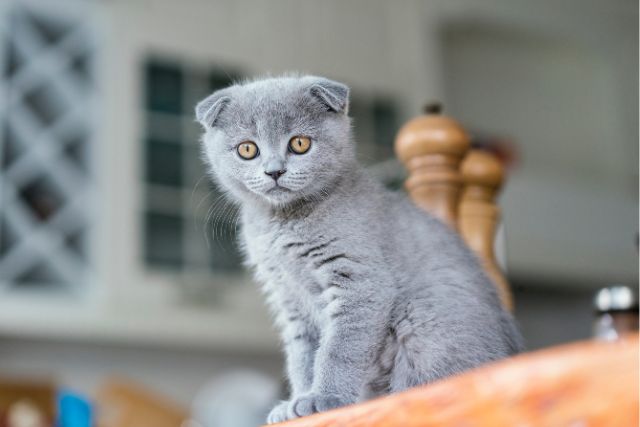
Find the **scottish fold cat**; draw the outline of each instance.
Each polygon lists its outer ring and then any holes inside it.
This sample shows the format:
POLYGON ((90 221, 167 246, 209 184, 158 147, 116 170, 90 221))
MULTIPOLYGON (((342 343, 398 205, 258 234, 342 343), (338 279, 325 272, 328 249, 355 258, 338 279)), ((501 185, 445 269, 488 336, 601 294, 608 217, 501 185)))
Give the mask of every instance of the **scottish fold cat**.
POLYGON ((196 105, 196 117, 204 128, 202 151, 216 182, 241 208, 241 241, 247 261, 264 292, 283 340, 291 397, 274 408, 266 421, 272 423, 315 413, 430 382, 514 354, 522 348, 521 338, 511 316, 501 307, 494 287, 473 256, 455 232, 411 203, 404 194, 388 191, 357 164, 348 113, 349 89, 343 84, 315 76, 289 76, 246 82, 217 91, 196 105))

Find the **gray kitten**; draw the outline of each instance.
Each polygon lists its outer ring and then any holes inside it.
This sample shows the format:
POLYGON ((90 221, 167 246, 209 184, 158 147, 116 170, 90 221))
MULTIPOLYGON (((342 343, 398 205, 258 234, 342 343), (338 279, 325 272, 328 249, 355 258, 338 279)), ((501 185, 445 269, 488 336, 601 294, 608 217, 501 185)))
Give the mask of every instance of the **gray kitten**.
POLYGON ((494 287, 458 235, 443 224, 413 205, 403 194, 388 191, 356 163, 348 107, 349 87, 323 78, 308 76, 273 78, 240 84, 215 92, 196 106, 197 120, 204 126, 203 151, 217 182, 241 207, 242 240, 246 257, 266 295, 284 343, 291 398, 272 409, 267 422, 272 423, 350 404, 373 396, 404 390, 516 353, 523 347, 512 317, 501 307, 494 287))

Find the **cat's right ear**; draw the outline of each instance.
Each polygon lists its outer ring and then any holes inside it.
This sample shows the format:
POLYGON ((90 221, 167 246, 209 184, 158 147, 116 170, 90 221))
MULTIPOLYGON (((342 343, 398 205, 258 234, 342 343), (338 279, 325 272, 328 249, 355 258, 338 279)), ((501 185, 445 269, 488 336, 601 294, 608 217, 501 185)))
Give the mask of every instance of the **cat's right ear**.
POLYGON ((218 118, 221 113, 231 100, 227 89, 223 89, 215 92, 211 95, 198 103, 195 108, 196 120, 206 129, 214 127, 218 118))
POLYGON ((329 111, 346 114, 348 113, 349 99, 349 88, 344 84, 324 78, 316 78, 315 82, 311 85, 310 90, 311 95, 315 97, 326 106, 329 111))

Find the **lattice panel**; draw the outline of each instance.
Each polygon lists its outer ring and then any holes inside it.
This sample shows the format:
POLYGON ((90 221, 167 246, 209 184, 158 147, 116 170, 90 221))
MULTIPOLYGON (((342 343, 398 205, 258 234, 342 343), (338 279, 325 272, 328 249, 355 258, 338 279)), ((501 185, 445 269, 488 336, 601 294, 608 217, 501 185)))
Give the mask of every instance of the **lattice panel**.
POLYGON ((72 11, 71 5, 61 1, 45 2, 39 7, 23 1, 4 1, 0 7, 0 287, 27 287, 40 286, 48 288, 83 284, 87 272, 91 205, 89 198, 91 184, 90 143, 93 135, 92 128, 94 38, 86 17, 76 13, 64 13, 65 7, 72 11))

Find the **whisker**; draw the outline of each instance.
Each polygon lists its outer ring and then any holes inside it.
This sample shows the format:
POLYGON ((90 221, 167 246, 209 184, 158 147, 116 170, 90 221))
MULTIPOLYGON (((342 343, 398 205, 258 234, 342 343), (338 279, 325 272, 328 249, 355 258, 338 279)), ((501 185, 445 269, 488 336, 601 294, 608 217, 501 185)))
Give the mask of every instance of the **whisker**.
POLYGON ((204 202, 207 201, 211 201, 209 200, 212 196, 213 195, 210 193, 205 193, 202 198, 195 208, 194 208, 192 212, 193 216, 193 223, 194 231, 198 232, 198 225, 202 223, 198 221, 200 209, 204 202))
POLYGON ((211 250, 209 235, 209 225, 211 220, 213 219, 213 237, 215 241, 215 226, 216 218, 219 214, 220 210, 225 207, 228 202, 225 194, 220 194, 212 204, 208 211, 207 215, 205 219, 205 237, 207 244, 207 248, 211 250))
POLYGON ((203 174, 195 183, 191 193, 190 200, 190 205, 193 201, 193 198, 198 187, 202 181, 202 180, 206 178, 208 176, 205 174, 203 174))

